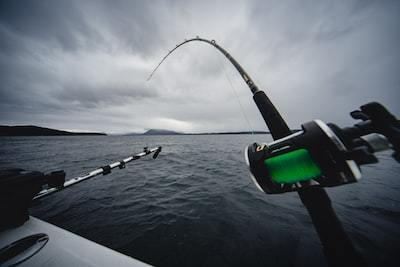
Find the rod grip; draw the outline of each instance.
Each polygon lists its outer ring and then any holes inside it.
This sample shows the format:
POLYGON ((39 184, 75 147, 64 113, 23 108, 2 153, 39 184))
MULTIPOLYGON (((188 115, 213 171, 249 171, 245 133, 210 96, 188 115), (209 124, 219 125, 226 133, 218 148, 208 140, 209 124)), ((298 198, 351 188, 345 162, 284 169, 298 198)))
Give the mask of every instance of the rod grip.
POLYGON ((352 266, 356 267, 361 266, 366 266, 366 265, 363 259, 354 248, 341 223, 337 217, 335 212, 332 207, 329 197, 324 189, 319 186, 311 186, 300 189, 298 193, 304 205, 307 209, 319 236, 322 244, 324 253, 328 262, 329 266, 352 266))

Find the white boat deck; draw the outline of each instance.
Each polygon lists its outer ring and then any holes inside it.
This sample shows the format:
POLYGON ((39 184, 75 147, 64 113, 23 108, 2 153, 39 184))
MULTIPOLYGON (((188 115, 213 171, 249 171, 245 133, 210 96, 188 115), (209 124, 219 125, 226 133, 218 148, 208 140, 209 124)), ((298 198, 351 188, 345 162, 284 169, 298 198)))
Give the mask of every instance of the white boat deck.
POLYGON ((0 249, 16 241, 29 236, 42 233, 48 235, 48 241, 37 242, 37 245, 31 247, 23 250, 16 256, 4 262, 0 262, 1 267, 11 265, 23 260, 18 266, 25 266, 29 267, 42 266, 57 266, 61 267, 68 266, 116 266, 143 267, 151 266, 147 264, 105 247, 79 236, 31 216, 29 220, 22 226, 4 231, 0 233, 0 249))

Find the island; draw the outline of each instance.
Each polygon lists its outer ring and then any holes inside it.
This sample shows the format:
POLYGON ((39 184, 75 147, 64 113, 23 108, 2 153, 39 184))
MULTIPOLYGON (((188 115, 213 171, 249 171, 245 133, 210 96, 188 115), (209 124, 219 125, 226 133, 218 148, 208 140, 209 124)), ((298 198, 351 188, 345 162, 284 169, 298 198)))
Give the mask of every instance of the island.
MULTIPOLYGON (((266 134, 270 134, 270 132, 268 131, 243 131, 223 132, 212 132, 194 133, 190 133, 178 132, 170 130, 160 129, 151 129, 149 130, 148 130, 143 133, 135 133, 123 134, 126 136, 145 136, 152 135, 150 136, 157 135, 238 135, 261 134, 259 135, 266 134)), ((290 132, 295 133, 302 130, 299 129, 292 129, 290 132)))
POLYGON ((188 133, 178 132, 170 130, 160 129, 152 129, 148 130, 143 133, 132 133, 126 134, 124 135, 131 136, 141 136, 146 135, 144 136, 153 135, 233 135, 244 134, 242 135, 251 134, 269 134, 269 132, 265 131, 256 131, 252 132, 248 131, 228 132, 214 132, 194 133, 188 133))
POLYGON ((8 126, 0 125, 0 136, 72 136, 93 135, 102 136, 106 135, 105 133, 89 132, 72 132, 53 129, 42 127, 29 125, 15 126, 8 126))

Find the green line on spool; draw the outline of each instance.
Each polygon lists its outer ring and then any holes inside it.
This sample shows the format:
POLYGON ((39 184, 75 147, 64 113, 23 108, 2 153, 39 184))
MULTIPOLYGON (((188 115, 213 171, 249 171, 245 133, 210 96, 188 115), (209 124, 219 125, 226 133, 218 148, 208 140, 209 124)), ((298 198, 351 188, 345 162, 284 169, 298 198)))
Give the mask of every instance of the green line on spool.
POLYGON ((270 158, 264 160, 264 163, 268 170, 271 177, 274 182, 279 183, 294 183, 302 181, 306 181, 320 176, 322 172, 312 159, 308 151, 304 148, 296 150, 270 158))

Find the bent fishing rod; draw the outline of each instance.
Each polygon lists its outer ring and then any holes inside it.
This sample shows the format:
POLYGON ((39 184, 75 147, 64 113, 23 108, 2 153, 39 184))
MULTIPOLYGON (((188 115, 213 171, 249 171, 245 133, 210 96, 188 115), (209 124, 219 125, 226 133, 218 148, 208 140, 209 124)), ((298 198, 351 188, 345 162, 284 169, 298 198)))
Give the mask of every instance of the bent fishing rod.
POLYGON ((259 90, 258 88, 251 78, 239 63, 223 48, 217 44, 215 40, 207 40, 198 36, 195 38, 187 39, 177 45, 165 55, 155 68, 151 73, 147 79, 148 82, 154 75, 163 62, 176 50, 180 47, 190 42, 198 41, 206 43, 214 47, 224 55, 232 64, 238 72, 249 88, 253 95, 253 98, 267 125, 273 138, 278 139, 290 134, 291 134, 291 131, 275 107, 263 91, 259 90))
POLYGON ((73 178, 65 182, 65 171, 56 171, 49 174, 43 176, 43 185, 47 185, 48 188, 41 190, 37 195, 33 197, 33 200, 37 200, 54 193, 62 190, 66 188, 92 178, 101 174, 104 175, 110 174, 112 169, 116 168, 123 169, 125 168, 127 163, 136 160, 153 153, 153 159, 157 158, 163 147, 159 146, 160 147, 151 148, 145 147, 142 152, 131 156, 119 161, 101 167, 89 172, 89 173, 73 178))
POLYGON ((325 256, 330 266, 365 266, 366 264, 354 247, 332 207, 330 199, 323 187, 331 187, 350 183, 358 181, 361 177, 359 165, 375 163, 379 160, 373 154, 383 150, 392 149, 396 152, 393 155, 396 160, 400 160, 400 122, 379 103, 369 103, 363 106, 358 110, 351 113, 352 118, 362 120, 351 127, 341 128, 334 124, 326 124, 318 120, 303 124, 301 131, 293 133, 266 94, 257 87, 254 82, 239 63, 224 49, 213 40, 209 40, 198 37, 189 39, 180 43, 165 55, 147 79, 149 81, 164 61, 178 48, 190 42, 198 41, 206 43, 212 46, 222 53, 233 65, 248 86, 253 95, 254 100, 272 136, 275 141, 269 144, 252 144, 246 150, 246 161, 250 169, 252 179, 260 190, 269 194, 283 193, 297 191, 312 220, 322 245, 325 256))

